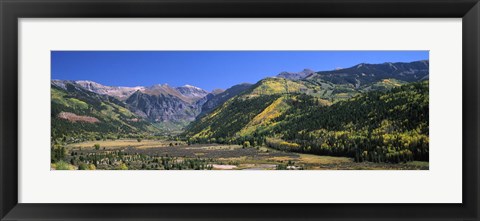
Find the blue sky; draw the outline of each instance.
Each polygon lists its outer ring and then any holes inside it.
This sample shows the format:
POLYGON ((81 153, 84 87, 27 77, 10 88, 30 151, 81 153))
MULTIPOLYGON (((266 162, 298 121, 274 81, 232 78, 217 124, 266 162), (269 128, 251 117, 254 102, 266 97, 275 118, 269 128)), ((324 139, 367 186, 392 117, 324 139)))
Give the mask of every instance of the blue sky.
POLYGON ((89 80, 110 86, 148 86, 167 83, 172 86, 181 86, 187 84, 193 85, 209 91, 218 88, 225 89, 239 83, 247 82, 254 83, 263 78, 270 76, 274 76, 283 71, 298 72, 306 68, 316 71, 330 70, 349 67, 362 63, 405 62, 430 59, 428 51, 51 51, 51 63, 52 79, 73 80, 89 80))

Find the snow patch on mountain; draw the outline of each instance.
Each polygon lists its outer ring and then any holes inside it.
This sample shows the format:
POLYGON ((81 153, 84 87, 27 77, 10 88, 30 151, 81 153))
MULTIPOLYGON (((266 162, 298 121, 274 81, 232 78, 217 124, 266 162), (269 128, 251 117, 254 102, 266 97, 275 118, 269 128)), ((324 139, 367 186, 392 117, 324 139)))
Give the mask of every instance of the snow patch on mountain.
POLYGON ((77 84, 90 91, 100 94, 107 95, 118 98, 118 99, 123 100, 127 99, 132 94, 137 91, 144 91, 146 87, 139 86, 133 87, 111 86, 107 86, 100 84, 99 83, 87 80, 79 80, 77 81, 73 81, 77 84))

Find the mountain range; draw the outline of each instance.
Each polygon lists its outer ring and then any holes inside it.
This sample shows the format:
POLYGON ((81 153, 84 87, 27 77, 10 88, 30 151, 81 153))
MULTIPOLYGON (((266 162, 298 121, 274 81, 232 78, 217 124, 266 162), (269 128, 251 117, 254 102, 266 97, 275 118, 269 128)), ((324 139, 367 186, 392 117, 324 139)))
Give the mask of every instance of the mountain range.
POLYGON ((409 83, 429 80, 429 60, 405 63, 359 64, 348 68, 316 72, 306 68, 300 72, 283 72, 275 76, 263 79, 254 84, 242 83, 223 90, 218 89, 211 92, 189 85, 175 87, 165 84, 130 87, 107 86, 91 81, 51 80, 52 100, 52 139, 90 139, 101 134, 136 134, 140 133, 155 134, 180 134, 201 138, 224 138, 236 136, 248 136, 274 130, 273 126, 281 124, 281 120, 294 106, 292 102, 312 99, 315 104, 321 106, 331 106, 339 102, 348 100, 360 95, 376 91, 385 92, 409 83))

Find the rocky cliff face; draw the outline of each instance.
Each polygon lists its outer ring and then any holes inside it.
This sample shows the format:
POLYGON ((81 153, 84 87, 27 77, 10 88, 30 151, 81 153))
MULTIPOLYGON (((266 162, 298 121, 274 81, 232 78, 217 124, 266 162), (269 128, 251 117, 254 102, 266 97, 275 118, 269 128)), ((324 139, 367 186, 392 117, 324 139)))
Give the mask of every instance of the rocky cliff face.
POLYGON ((177 87, 174 89, 177 91, 183 96, 189 100, 193 102, 194 102, 205 97, 208 93, 209 94, 208 92, 200 88, 194 86, 188 85, 183 85, 185 86, 177 87))
POLYGON ((186 85, 181 87, 171 87, 165 83, 161 85, 156 85, 148 87, 141 91, 139 90, 132 94, 125 102, 128 106, 130 110, 143 117, 153 122, 189 122, 194 120, 196 116, 200 113, 201 107, 206 100, 205 96, 209 93, 204 90, 190 85, 186 85))
POLYGON ((172 122, 193 121, 200 112, 200 106, 195 102, 189 102, 179 97, 172 94, 149 94, 138 91, 133 94, 125 101, 131 111, 132 111, 138 115, 148 119, 149 121, 156 122, 172 122))

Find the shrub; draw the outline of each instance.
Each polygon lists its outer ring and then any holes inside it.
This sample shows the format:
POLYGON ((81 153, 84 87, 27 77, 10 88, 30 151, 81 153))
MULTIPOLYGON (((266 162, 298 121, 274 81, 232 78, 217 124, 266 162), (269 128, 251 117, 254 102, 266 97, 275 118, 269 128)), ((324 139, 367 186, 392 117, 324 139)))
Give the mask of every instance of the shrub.
POLYGON ((72 170, 73 168, 73 166, 61 160, 59 161, 54 165, 56 165, 55 168, 57 170, 72 170))
POLYGON ((117 170, 128 170, 128 168, 126 164, 124 163, 121 164, 116 167, 117 170))
POLYGON ((80 164, 78 169, 81 170, 96 170, 96 168, 94 164, 90 164, 82 163, 80 164))

